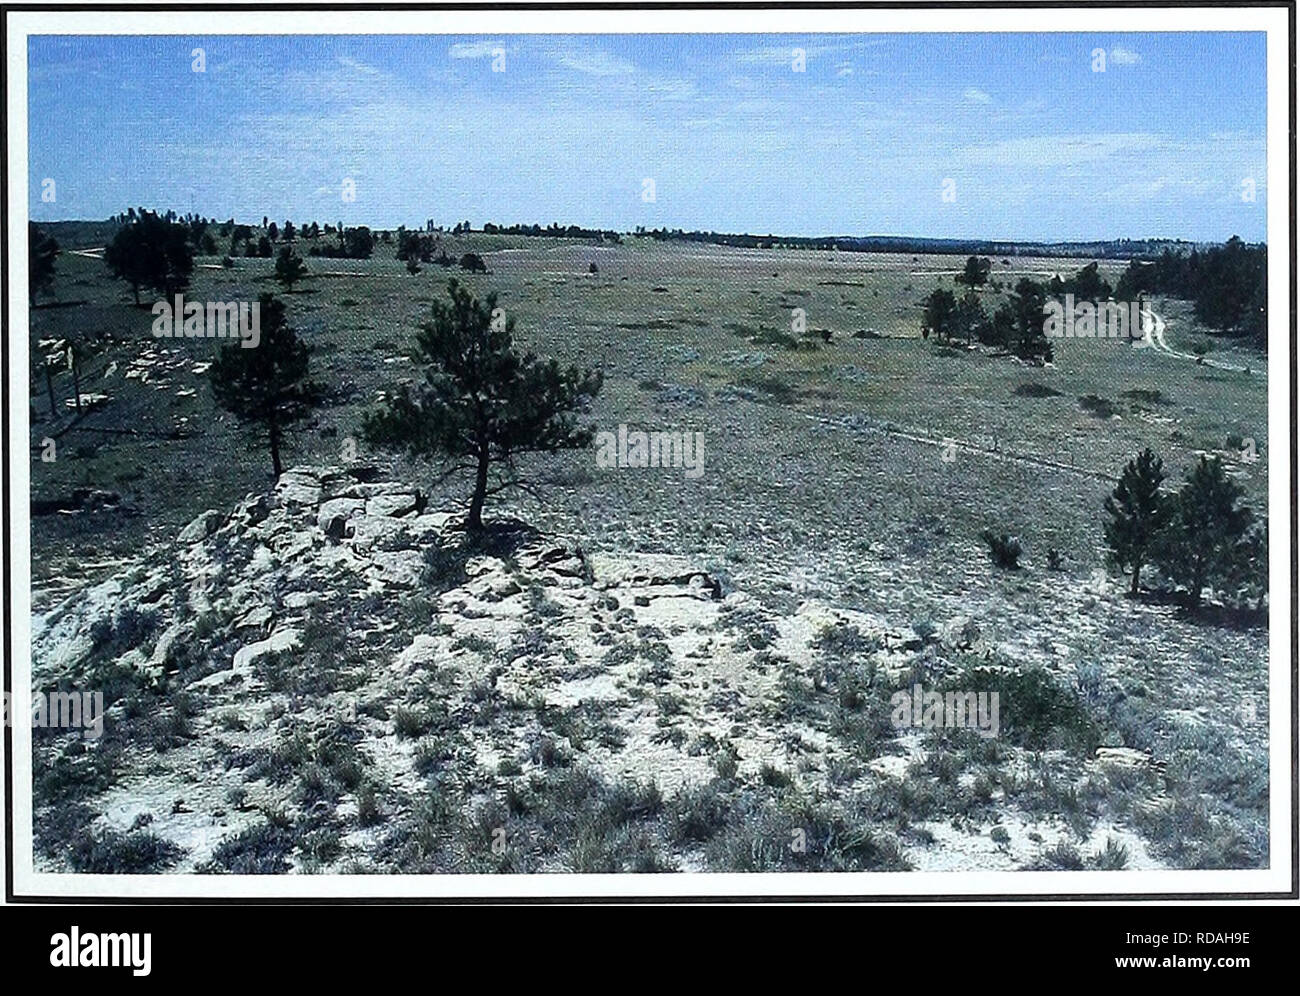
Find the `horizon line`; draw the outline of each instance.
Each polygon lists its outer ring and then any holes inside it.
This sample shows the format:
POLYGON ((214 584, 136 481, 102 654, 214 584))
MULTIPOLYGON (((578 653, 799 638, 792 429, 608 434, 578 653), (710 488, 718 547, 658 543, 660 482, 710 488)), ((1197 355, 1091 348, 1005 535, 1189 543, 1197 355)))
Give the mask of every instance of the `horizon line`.
MULTIPOLYGON (((558 222, 524 222, 504 223, 486 221, 468 231, 477 234, 499 234, 484 232, 483 224, 505 228, 532 225, 545 229, 552 225, 631 237, 650 237, 651 232, 680 233, 684 235, 708 235, 727 238, 815 241, 877 241, 888 240, 964 244, 1063 246, 1112 245, 1126 243, 1172 243, 1192 246, 1222 244, 1240 236, 1235 234, 1221 239, 1191 239, 1179 236, 1114 236, 1102 238, 1066 238, 1056 239, 978 236, 938 236, 914 234, 824 234, 810 235, 749 231, 732 232, 713 229, 660 226, 653 228, 641 225, 626 229, 558 222)), ((34 224, 115 224, 115 218, 65 218, 37 220, 29 216, 28 221, 34 224)), ((242 222, 233 216, 222 219, 192 211, 184 213, 170 209, 181 219, 189 216, 206 217, 210 224, 225 224, 231 221, 238 225, 262 228, 257 222, 242 222)), ((395 232, 400 229, 427 234, 427 229, 408 225, 382 226, 359 223, 348 227, 365 227, 378 232, 395 232)), ((1242 238, 1242 242, 1249 246, 1268 246, 1267 240, 1255 241, 1242 238)), ((444 233, 459 222, 439 226, 444 233)), ((165 215, 167 210, 149 209, 159 216, 165 215)), ((272 222, 279 224, 278 219, 265 215, 272 222)), ((524 233, 518 237, 541 237, 524 233)))

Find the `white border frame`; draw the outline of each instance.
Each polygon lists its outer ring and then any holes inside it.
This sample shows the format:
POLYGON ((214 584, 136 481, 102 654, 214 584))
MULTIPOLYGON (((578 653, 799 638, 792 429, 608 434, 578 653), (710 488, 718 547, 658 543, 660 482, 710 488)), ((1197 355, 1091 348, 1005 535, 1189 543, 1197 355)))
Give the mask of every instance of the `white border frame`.
MULTIPOLYGON (((241 34, 528 34, 925 32, 954 33, 1261 31, 1267 34, 1267 130, 1270 352, 1268 377, 1271 631, 1270 636, 1270 868, 1244 871, 754 873, 685 873, 660 875, 226 876, 193 875, 112 876, 36 873, 32 863, 31 729, 14 723, 13 819, 14 897, 335 898, 806 896, 1113 896, 1290 893, 1292 886, 1293 799, 1290 556, 1292 543, 1290 362, 1291 208, 1288 12, 1286 8, 1050 8, 962 9, 957 5, 940 11, 884 9, 421 11, 256 11, 8 11, 7 35, 9 355, 11 386, 27 384, 26 224, 28 220, 27 37, 31 34, 241 34)), ((30 694, 30 506, 29 425, 24 393, 10 392, 11 604, 1 610, 12 624, 14 713, 22 716, 21 697, 30 694)))

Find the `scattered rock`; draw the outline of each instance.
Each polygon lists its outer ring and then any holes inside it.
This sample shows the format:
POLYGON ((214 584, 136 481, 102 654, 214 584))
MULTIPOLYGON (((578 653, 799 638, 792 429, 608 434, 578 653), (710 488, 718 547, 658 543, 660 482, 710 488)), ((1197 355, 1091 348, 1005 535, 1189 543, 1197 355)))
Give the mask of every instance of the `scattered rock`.
POLYGON ((368 517, 402 517, 417 509, 418 501, 417 495, 404 493, 390 493, 376 496, 365 503, 365 512, 368 517))
POLYGON ((275 631, 265 640, 241 647, 234 656, 231 669, 236 672, 246 671, 255 660, 269 653, 283 652, 297 646, 300 634, 296 629, 286 628, 275 631))
POLYGON ((264 605, 249 610, 235 620, 233 625, 234 629, 256 628, 263 629, 269 624, 273 616, 272 610, 264 605))
MULTIPOLYGON (((341 497, 327 500, 320 505, 317 515, 317 524, 329 534, 332 523, 336 520, 341 520, 345 522, 354 515, 364 512, 367 506, 365 500, 358 498, 341 497)), ((342 536, 340 532, 338 539, 342 536)))
POLYGON ((216 509, 209 509, 199 515, 186 526, 176 538, 179 545, 189 546, 202 541, 216 532, 226 517, 216 509))
POLYGON ((961 615, 951 619, 939 628, 939 640, 942 646, 951 650, 970 650, 975 648, 981 639, 981 630, 977 623, 969 616, 961 615))

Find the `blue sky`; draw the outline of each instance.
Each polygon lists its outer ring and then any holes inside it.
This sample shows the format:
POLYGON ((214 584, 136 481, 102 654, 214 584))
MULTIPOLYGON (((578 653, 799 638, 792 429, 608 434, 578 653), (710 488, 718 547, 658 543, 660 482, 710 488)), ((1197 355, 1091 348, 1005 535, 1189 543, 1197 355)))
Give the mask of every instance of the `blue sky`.
POLYGON ((1157 34, 394 36, 35 37, 29 47, 30 212, 35 220, 106 217, 135 204, 223 218, 338 221, 382 227, 437 221, 573 223, 628 231, 638 225, 788 234, 879 234, 1055 240, 1125 237, 1265 238, 1265 50, 1263 33, 1165 33, 1157 34), (57 202, 42 202, 40 180, 55 178, 57 202), (206 72, 192 71, 194 48, 204 49, 206 72), (1240 196, 1246 178, 1257 183, 1253 204, 1240 196), (1106 51, 1105 72, 1093 71, 1095 49, 1106 51), (340 196, 345 178, 355 181, 355 201, 340 196), (655 201, 642 199, 644 179, 654 179, 655 201), (795 48, 805 51, 805 72, 793 70, 795 48), (494 50, 504 50, 504 72, 493 72, 494 50), (955 201, 943 198, 944 180, 954 181, 955 201))

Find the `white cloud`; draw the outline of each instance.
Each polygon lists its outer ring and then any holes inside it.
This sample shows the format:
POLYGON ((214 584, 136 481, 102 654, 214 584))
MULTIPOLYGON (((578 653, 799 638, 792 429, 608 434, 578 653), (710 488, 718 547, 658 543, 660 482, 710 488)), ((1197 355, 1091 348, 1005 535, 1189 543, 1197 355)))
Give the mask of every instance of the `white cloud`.
POLYGON ((456 59, 470 59, 491 57, 504 46, 498 41, 485 41, 466 42, 452 45, 448 52, 450 57, 456 59))
POLYGON ((853 75, 854 71, 853 64, 846 62, 838 64, 836 73, 837 77, 845 77, 853 75))
POLYGON ((378 77, 387 75, 383 71, 354 59, 346 56, 339 56, 337 60, 339 64, 361 75, 378 77))
POLYGON ((986 92, 974 87, 969 87, 964 92, 963 96, 966 101, 971 103, 986 104, 992 104, 992 97, 986 92))
POLYGON ((961 160, 974 165, 1003 166, 1058 167, 1099 162, 1116 156, 1149 153, 1167 144, 1160 136, 1146 133, 1101 133, 1086 135, 1047 135, 1013 139, 989 144, 967 147, 959 152, 961 160))
POLYGON ((651 78, 645 85, 645 90, 663 100, 670 101, 683 101, 695 99, 698 95, 698 91, 694 82, 688 79, 673 77, 660 76, 651 78))
POLYGON ((738 52, 734 57, 734 62, 743 65, 791 66, 796 49, 803 51, 809 60, 822 56, 839 55, 881 47, 887 44, 886 39, 866 37, 859 40, 818 44, 814 43, 794 43, 788 46, 765 46, 738 52))
POLYGON ((600 76, 615 76, 632 74, 635 70, 635 66, 629 62, 596 49, 581 52, 572 50, 562 53, 557 60, 560 65, 589 75, 600 76))
POLYGON ((1111 62, 1117 65, 1133 65, 1138 63, 1142 60, 1137 52, 1120 47, 1113 47, 1110 53, 1110 58, 1111 62))

